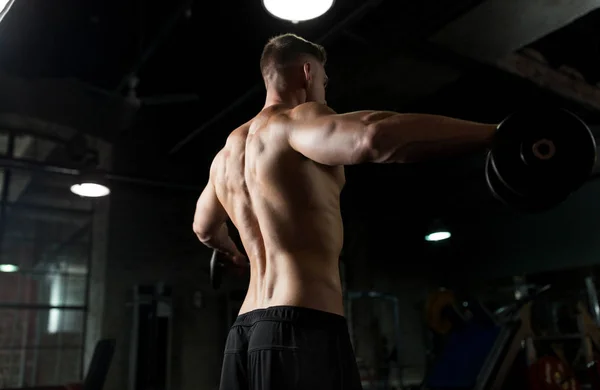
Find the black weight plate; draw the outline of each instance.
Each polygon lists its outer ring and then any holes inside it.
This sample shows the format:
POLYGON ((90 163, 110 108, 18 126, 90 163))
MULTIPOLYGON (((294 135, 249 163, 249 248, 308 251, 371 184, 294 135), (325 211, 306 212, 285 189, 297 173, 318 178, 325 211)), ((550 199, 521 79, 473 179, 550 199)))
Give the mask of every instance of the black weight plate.
POLYGON ((524 197, 517 194, 505 185, 498 177, 494 168, 492 153, 488 153, 486 157, 485 168, 485 176, 488 187, 493 197, 505 205, 517 211, 533 213, 545 211, 555 206, 563 201, 566 197, 561 198, 535 197, 524 197))
POLYGON ((526 197, 553 193, 552 197, 565 196, 580 187, 590 175, 596 159, 596 149, 594 137, 587 126, 578 117, 563 109, 556 110, 536 110, 515 113, 507 118, 499 125, 492 150, 493 159, 498 178, 508 187, 516 193, 526 197), (536 151, 538 156, 552 150, 554 153, 541 158, 536 157, 536 151), (543 139, 540 147, 534 148, 535 143, 543 139))
POLYGON ((210 279, 212 288, 216 290, 220 288, 222 282, 223 270, 223 265, 219 259, 218 251, 214 250, 213 249, 213 253, 211 257, 210 264, 210 279))
POLYGON ((499 191, 502 193, 504 198, 507 199, 517 199, 516 203, 523 205, 519 207, 513 206, 522 211, 533 212, 544 211, 552 208, 565 200, 572 192, 566 192, 556 188, 551 191, 532 193, 528 196, 524 196, 515 192, 509 187, 505 183, 499 176, 495 165, 495 161, 492 154, 488 152, 490 169, 493 175, 492 179, 498 182, 500 187, 499 191))

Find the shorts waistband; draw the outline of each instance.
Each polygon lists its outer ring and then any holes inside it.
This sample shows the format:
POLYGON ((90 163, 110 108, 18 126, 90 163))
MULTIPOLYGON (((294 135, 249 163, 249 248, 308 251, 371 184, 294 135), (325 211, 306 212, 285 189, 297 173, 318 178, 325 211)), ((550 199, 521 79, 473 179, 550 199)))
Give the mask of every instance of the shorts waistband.
POLYGON ((291 306, 275 306, 263 309, 258 309, 239 315, 232 326, 251 326, 258 322, 263 321, 291 322, 297 325, 326 328, 333 327, 347 326, 347 322, 345 317, 337 314, 308 308, 291 306))

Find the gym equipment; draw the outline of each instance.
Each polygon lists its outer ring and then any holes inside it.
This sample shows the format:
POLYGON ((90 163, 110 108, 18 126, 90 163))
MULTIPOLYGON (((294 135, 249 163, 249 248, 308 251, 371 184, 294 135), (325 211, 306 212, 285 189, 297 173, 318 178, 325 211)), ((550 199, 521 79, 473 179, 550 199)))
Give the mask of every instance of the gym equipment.
POLYGON ((579 390, 581 386, 578 380, 575 378, 573 370, 560 359, 558 357, 550 356, 544 356, 538 359, 530 365, 528 370, 529 378, 529 388, 532 390, 579 390))
POLYGON ((363 388, 389 388, 387 386, 402 388, 409 385, 400 368, 398 363, 402 361, 401 327, 400 324, 400 310, 398 297, 380 292, 379 291, 346 291, 345 296, 345 314, 348 324, 348 329, 351 341, 357 355, 357 360, 359 367, 363 388), (365 330, 360 324, 364 324, 363 317, 364 313, 360 308, 360 301, 370 300, 381 308, 383 303, 390 310, 393 318, 393 335, 389 335, 389 340, 395 340, 391 344, 387 360, 382 366, 376 367, 381 370, 383 368, 388 370, 385 375, 379 370, 379 376, 375 375, 376 378, 371 378, 371 372, 360 364, 361 359, 359 355, 365 348, 372 351, 372 347, 369 347, 364 344, 357 347, 356 331, 361 332, 365 330), (356 327, 356 321, 360 323, 356 327))
POLYGON ((535 343, 544 342, 548 343, 563 342, 570 342, 581 343, 589 380, 592 390, 600 390, 600 374, 597 363, 594 358, 594 348, 600 351, 600 329, 598 329, 584 304, 580 302, 577 306, 579 328, 576 334, 545 336, 535 337, 531 325, 531 316, 532 298, 528 299, 525 305, 517 305, 518 311, 514 314, 512 319, 503 326, 477 378, 474 390, 500 390, 505 388, 508 376, 516 362, 520 361, 517 356, 523 349, 529 366, 527 369, 528 389, 535 390, 578 390, 582 388, 580 381, 575 377, 574 372, 566 363, 564 355, 554 348, 554 355, 548 355, 538 358, 535 343))
MULTIPOLYGON (((427 298, 426 313, 428 324, 435 333, 437 329, 448 329, 437 325, 446 324, 446 320, 440 319, 447 315, 449 309, 460 313, 464 321, 457 326, 451 325, 448 333, 444 334, 444 346, 430 369, 425 382, 428 389, 453 389, 472 388, 476 390, 500 390, 514 387, 506 386, 506 377, 512 378, 510 374, 517 356, 522 349, 522 343, 533 334, 530 324, 531 308, 532 301, 551 287, 547 285, 542 287, 528 288, 528 294, 523 294, 522 298, 504 307, 492 314, 478 301, 457 304, 455 296, 451 291, 445 290, 436 291, 427 298)), ((521 374, 521 383, 525 385, 524 376, 521 374)))
POLYGON ((210 277, 211 285, 213 289, 218 290, 222 283, 222 278, 224 271, 225 266, 223 262, 219 257, 219 251, 213 250, 210 262, 210 277))
POLYGON ((484 323, 477 321, 468 321, 458 329, 454 329, 445 336, 443 348, 436 356, 435 361, 430 369, 426 379, 426 389, 467 389, 473 387, 481 370, 485 360, 499 335, 501 328, 490 323, 484 323))
POLYGON ((239 265, 233 264, 231 260, 227 259, 224 255, 214 249, 210 261, 210 277, 211 285, 213 289, 218 290, 222 283, 223 277, 227 269, 247 269, 251 268, 249 262, 245 265, 240 267, 239 265))
POLYGON ((103 339, 98 342, 95 348, 90 365, 88 369, 88 372, 85 378, 83 388, 85 390, 103 390, 105 381, 116 346, 116 340, 112 339, 103 339))
POLYGON ((549 194, 545 197, 539 197, 535 199, 523 197, 515 193, 500 180, 493 166, 493 161, 491 157, 491 152, 486 155, 485 170, 485 176, 488 187, 494 198, 506 206, 519 211, 532 213, 546 211, 559 204, 567 198, 569 194, 563 194, 557 193, 553 194, 549 194))
POLYGON ((171 389, 171 360, 173 345, 173 288, 165 283, 159 282, 154 284, 142 285, 135 285, 132 292, 133 299, 129 306, 131 307, 131 328, 126 341, 129 345, 128 380, 127 390, 150 389, 171 389))
POLYGON ((490 152, 486 156, 485 176, 490 190, 494 197, 507 205, 522 211, 533 212, 547 210, 563 201, 590 177, 596 160, 596 145, 594 137, 587 125, 575 115, 565 109, 551 110, 538 109, 513 113, 498 126, 490 152))
POLYGON ((443 335, 447 334, 454 328, 458 327, 467 321, 463 312, 457 303, 455 295, 451 290, 444 289, 440 289, 429 294, 425 306, 425 312, 426 322, 431 330, 438 334, 443 335))

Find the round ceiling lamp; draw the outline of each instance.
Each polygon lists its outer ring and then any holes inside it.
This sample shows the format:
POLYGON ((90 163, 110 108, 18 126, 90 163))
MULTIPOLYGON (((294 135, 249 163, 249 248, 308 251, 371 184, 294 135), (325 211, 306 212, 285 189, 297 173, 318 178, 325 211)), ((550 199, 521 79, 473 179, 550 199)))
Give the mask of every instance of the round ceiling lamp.
POLYGON ((70 189, 73 193, 82 197, 89 197, 93 198, 102 197, 106 196, 110 194, 110 190, 108 187, 98 183, 89 182, 85 181, 78 184, 72 185, 70 189))
POLYGON ((429 226, 427 235, 425 236, 425 240, 429 242, 436 242, 446 240, 450 238, 451 234, 449 230, 444 226, 440 220, 436 220, 429 226))
POLYGON ((0 19, 1 21, 8 12, 13 4, 15 0, 0 0, 0 19))
POLYGON ((73 184, 70 188, 71 192, 82 197, 93 198, 105 197, 111 193, 110 189, 105 183, 105 178, 101 174, 97 173, 83 173, 79 178, 77 183, 73 184))
POLYGON ((314 19, 321 16, 331 9, 334 3, 334 0, 262 0, 264 8, 271 14, 277 18, 290 21, 295 23, 314 19))
POLYGON ((428 234, 425 236, 425 240, 431 242, 435 242, 445 240, 451 237, 451 233, 447 231, 437 231, 428 234))
POLYGON ((13 264, 0 264, 0 272, 9 273, 13 273, 19 271, 19 267, 17 265, 13 264))

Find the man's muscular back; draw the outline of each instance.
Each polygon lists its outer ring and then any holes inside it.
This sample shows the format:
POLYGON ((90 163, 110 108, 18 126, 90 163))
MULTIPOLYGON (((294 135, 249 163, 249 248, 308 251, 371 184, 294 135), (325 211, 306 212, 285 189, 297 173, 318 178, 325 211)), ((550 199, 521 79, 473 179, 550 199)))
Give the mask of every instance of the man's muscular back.
POLYGON ((289 128, 316 115, 312 110, 301 107, 294 109, 278 106, 272 106, 264 110, 253 119, 231 133, 224 148, 216 156, 211 169, 211 179, 218 198, 238 230, 251 264, 251 276, 248 292, 241 312, 277 305, 303 306, 336 313, 343 314, 341 287, 339 276, 338 261, 343 239, 343 232, 339 198, 345 180, 343 166, 327 166, 316 163, 294 150, 290 144, 289 128))

